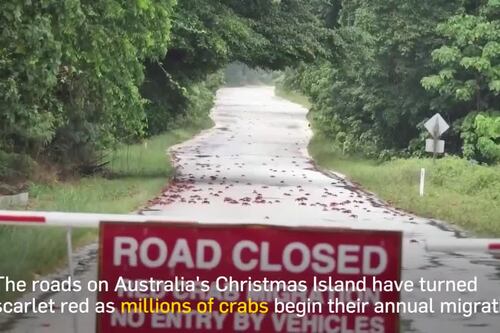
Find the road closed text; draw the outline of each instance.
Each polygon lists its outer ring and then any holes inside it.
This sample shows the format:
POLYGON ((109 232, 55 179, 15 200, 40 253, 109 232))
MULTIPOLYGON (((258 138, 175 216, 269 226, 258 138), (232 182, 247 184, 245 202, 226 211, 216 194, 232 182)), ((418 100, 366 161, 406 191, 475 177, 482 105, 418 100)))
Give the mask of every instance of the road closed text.
POLYGON ((398 313, 382 313, 376 311, 376 304, 400 301, 400 292, 396 289, 374 290, 375 281, 400 281, 401 261, 401 232, 292 228, 243 225, 239 226, 155 223, 122 223, 110 222, 101 224, 99 279, 108 281, 114 288, 100 292, 97 299, 102 302, 114 302, 118 311, 98 315, 98 333, 131 333, 167 331, 189 333, 241 332, 360 333, 398 333, 400 325, 398 313))
MULTIPOLYGON (((379 275, 386 270, 388 263, 388 252, 380 246, 349 244, 336 245, 327 243, 319 243, 309 246, 300 242, 291 242, 280 248, 274 246, 269 242, 262 242, 258 243, 250 240, 240 240, 230 250, 234 269, 244 272, 258 271, 263 272, 286 272, 299 274, 309 271, 319 274, 368 275, 379 275), (279 253, 276 258, 272 258, 271 254, 279 253)), ((217 240, 209 239, 198 239, 190 243, 187 239, 179 239, 171 241, 167 241, 157 237, 149 237, 140 241, 131 237, 114 237, 113 265, 120 266, 173 269, 180 265, 190 269, 207 270, 216 269, 221 265, 223 249, 221 245, 217 240)))

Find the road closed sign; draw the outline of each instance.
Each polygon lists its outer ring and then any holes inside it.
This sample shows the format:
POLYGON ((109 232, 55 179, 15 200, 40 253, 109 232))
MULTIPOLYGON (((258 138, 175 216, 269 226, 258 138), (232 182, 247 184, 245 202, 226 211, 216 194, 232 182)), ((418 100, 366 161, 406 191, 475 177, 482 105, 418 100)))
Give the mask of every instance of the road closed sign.
POLYGON ((268 332, 387 333, 399 332, 399 315, 376 310, 388 302, 399 302, 400 292, 395 288, 384 287, 400 282, 401 258, 401 234, 397 232, 273 227, 155 223, 113 223, 102 223, 100 233, 100 249, 99 280, 107 285, 98 295, 99 301, 112 305, 113 311, 98 314, 97 329, 98 333, 167 332, 268 332))

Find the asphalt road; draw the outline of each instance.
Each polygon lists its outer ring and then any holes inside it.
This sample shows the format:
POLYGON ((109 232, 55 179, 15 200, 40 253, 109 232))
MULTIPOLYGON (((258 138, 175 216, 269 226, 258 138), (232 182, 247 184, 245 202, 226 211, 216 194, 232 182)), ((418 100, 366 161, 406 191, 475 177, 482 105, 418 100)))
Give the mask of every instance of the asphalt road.
MULTIPOLYGON (((425 251, 421 242, 428 238, 447 240, 460 237, 460 233, 440 222, 417 217, 388 206, 374 195, 367 193, 347 181, 339 174, 320 171, 308 156, 306 147, 311 135, 304 108, 275 96, 272 87, 221 88, 213 112, 215 127, 172 149, 171 153, 177 169, 177 175, 160 196, 148 203, 145 214, 163 215, 169 220, 189 220, 210 223, 253 223, 285 225, 322 226, 374 229, 399 230, 404 231, 403 268, 403 279, 417 280, 421 277, 429 279, 471 279, 478 276, 479 291, 473 295, 436 293, 432 296, 436 301, 461 298, 466 301, 500 299, 500 262, 488 254, 460 253, 430 253, 425 251)), ((459 314, 403 315, 403 331, 428 333, 439 332, 465 332, 500 333, 500 315, 477 314, 467 319, 459 314)), ((77 316, 48 315, 5 318, 7 324, 0 325, 0 332, 72 332, 85 333, 94 331, 94 316, 90 314, 77 316)), ((82 255, 78 277, 84 279, 96 278, 95 248, 82 255)), ((406 300, 421 300, 430 296, 420 291, 401 295, 406 300)), ((82 299, 96 295, 81 295, 57 294, 52 297, 82 299)))

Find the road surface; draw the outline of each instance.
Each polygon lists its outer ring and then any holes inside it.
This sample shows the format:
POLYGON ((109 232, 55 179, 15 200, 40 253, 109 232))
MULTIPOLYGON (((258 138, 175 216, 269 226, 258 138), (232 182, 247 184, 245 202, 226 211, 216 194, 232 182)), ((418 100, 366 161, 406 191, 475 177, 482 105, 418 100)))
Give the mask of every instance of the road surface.
MULTIPOLYGON (((480 289, 475 296, 434 294, 435 300, 463 297, 468 300, 490 300, 495 297, 500 298, 500 267, 498 261, 485 254, 457 253, 426 253, 418 241, 431 237, 445 240, 459 237, 459 233, 442 223, 414 216, 388 206, 374 196, 363 191, 333 172, 321 172, 306 153, 311 134, 304 108, 275 96, 272 87, 246 87, 242 88, 224 88, 219 91, 212 115, 216 127, 172 149, 171 154, 177 169, 177 175, 160 196, 150 202, 144 213, 164 216, 173 220, 190 220, 211 223, 253 223, 400 230, 405 234, 403 266, 403 278, 415 280, 421 277, 432 279, 471 279, 478 276, 480 289)), ((403 315, 403 331, 428 333, 439 332, 464 332, 500 333, 500 315, 479 314, 467 319, 459 315, 403 315)), ((72 332, 85 333, 94 331, 94 316, 90 314, 76 317, 52 315, 5 318, 7 324, 0 325, 0 332, 30 333, 53 332, 72 332)), ((78 275, 82 279, 96 278, 95 251, 91 250, 94 257, 83 256, 84 265, 78 275)), ((419 292, 401 295, 406 300, 426 299, 428 295, 419 292)), ((96 295, 78 295, 58 294, 52 297, 85 299, 96 295)))

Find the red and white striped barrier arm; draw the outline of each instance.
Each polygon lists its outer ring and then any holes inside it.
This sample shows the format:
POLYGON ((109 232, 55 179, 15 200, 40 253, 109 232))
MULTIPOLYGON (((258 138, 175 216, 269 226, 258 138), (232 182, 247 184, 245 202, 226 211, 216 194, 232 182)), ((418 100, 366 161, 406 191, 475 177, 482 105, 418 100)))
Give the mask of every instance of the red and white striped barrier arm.
POLYGON ((484 239, 465 238, 461 239, 450 240, 434 239, 429 239, 425 241, 426 250, 433 252, 485 252, 495 254, 500 254, 500 239, 484 239))
POLYGON ((157 221, 165 221, 168 217, 133 214, 104 214, 82 213, 50 212, 20 211, 12 211, 0 210, 0 224, 7 225, 12 225, 51 226, 85 228, 98 228, 100 223, 104 221, 136 222, 157 221))
MULTIPOLYGON (((115 214, 72 213, 58 212, 13 211, 0 210, 0 225, 8 225, 53 226, 83 228, 98 228, 100 223, 106 221, 135 222, 164 222, 170 218, 164 215, 115 214)), ((406 239, 411 243, 423 244, 426 250, 430 252, 471 252, 500 254, 500 239, 475 239, 471 238, 457 239, 450 239, 434 238, 422 240, 418 240, 412 239, 412 235, 406 234, 406 239)), ((185 219, 175 218, 174 221, 179 222, 193 222, 191 219, 185 219)), ((211 221, 218 223, 223 221, 211 221)), ((241 223, 252 223, 250 221, 241 223)), ((206 223, 210 221, 200 221, 206 223)))

